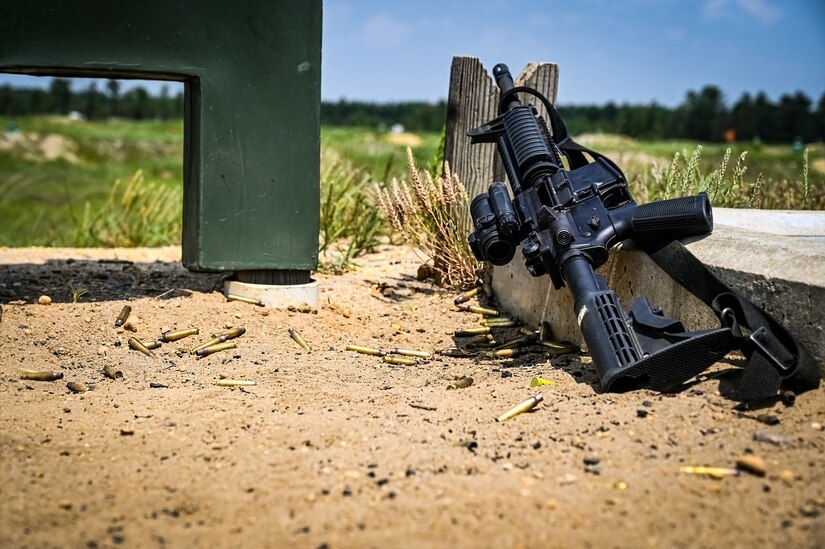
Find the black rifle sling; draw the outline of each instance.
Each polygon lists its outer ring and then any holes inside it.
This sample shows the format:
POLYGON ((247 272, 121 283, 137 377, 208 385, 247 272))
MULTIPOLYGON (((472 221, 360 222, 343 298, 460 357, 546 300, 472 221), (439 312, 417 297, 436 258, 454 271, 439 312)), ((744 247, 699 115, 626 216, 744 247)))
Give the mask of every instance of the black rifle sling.
POLYGON ((731 330, 731 350, 739 349, 747 359, 745 371, 733 389, 732 397, 741 401, 755 400, 775 396, 782 386, 795 392, 803 392, 818 387, 821 375, 815 362, 805 348, 792 337, 782 325, 750 300, 729 287, 677 240, 664 246, 645 249, 655 263, 683 287, 713 309, 724 325, 731 330), (744 335, 742 328, 749 332, 744 335))
MULTIPOLYGON (((662 246, 647 246, 645 250, 655 263, 677 282, 711 308, 730 331, 730 350, 739 349, 747 360, 745 371, 733 388, 731 398, 742 402, 772 397, 783 387, 798 393, 817 388, 822 377, 818 367, 806 349, 793 338, 783 326, 750 300, 729 287, 677 240, 662 246), (749 332, 743 335, 742 328, 749 332)), ((588 163, 583 152, 595 159, 602 158, 621 172, 620 168, 602 154, 576 143, 569 135, 563 121, 552 103, 537 95, 547 109, 556 146, 568 157, 572 170, 588 163)), ((683 376, 682 383, 699 373, 683 364, 676 367, 683 376)), ((528 91, 521 88, 515 91, 528 91)))

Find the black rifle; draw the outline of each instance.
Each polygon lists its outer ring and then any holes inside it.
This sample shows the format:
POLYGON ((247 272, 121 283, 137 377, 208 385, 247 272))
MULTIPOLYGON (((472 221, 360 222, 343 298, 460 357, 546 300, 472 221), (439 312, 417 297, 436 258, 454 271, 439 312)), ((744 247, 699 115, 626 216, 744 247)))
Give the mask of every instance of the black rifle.
POLYGON ((637 205, 632 198, 623 172, 609 159, 572 141, 552 104, 536 90, 516 87, 506 64, 495 65, 493 75, 500 90, 499 117, 468 133, 472 143, 496 143, 514 198, 502 182, 492 182, 488 192, 475 197, 470 207, 475 229, 468 239, 475 257, 499 266, 511 262, 519 245, 529 272, 534 276, 549 275, 556 290, 568 284, 574 300, 574 310, 600 380, 602 389, 618 391, 644 386, 662 390, 670 389, 719 360, 731 349, 731 329, 727 327, 687 333, 679 321, 665 317, 660 309, 652 307, 644 296, 636 299, 626 313, 617 295, 594 270, 608 260, 608 249, 629 238, 647 247, 684 237, 711 233, 713 226, 711 205, 706 194, 637 205), (533 94, 546 106, 553 133, 533 106, 520 102, 517 93, 533 94), (569 171, 562 162, 562 154, 568 159, 569 171))

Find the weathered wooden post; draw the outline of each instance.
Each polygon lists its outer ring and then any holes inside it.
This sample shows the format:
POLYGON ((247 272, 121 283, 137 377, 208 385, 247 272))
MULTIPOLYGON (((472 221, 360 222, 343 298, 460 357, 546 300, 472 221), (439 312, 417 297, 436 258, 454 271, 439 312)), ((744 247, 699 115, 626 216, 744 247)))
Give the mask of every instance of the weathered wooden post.
MULTIPOLYGON (((444 160, 449 163, 451 170, 459 175, 471 199, 478 194, 484 192, 492 181, 504 181, 505 174, 493 144, 471 145, 466 132, 498 116, 499 91, 488 72, 477 57, 455 56, 452 62, 447 108, 444 160)), ((516 80, 516 85, 533 87, 555 103, 558 75, 558 68, 556 64, 530 62, 516 80)), ((468 210, 466 218, 468 233, 473 229, 468 210)), ((539 105, 539 112, 545 116, 544 107, 539 105)))
MULTIPOLYGON (((488 72, 476 57, 453 57, 448 102, 444 158, 453 172, 458 174, 471 199, 484 191, 494 181, 505 181, 505 174, 493 144, 470 145, 466 132, 498 116, 499 91, 488 72)), ((518 252, 516 259, 506 266, 493 268, 493 286, 502 305, 509 310, 516 311, 526 321, 537 325, 542 319, 546 296, 549 290, 549 277, 532 278, 527 272, 518 252)), ((558 68, 556 64, 531 62, 524 69, 515 81, 517 86, 528 86, 535 89, 547 97, 551 102, 555 102, 558 79, 558 68)), ((468 210, 464 218, 467 235, 474 229, 468 210)), ((536 105, 539 112, 546 117, 543 105, 536 105)))

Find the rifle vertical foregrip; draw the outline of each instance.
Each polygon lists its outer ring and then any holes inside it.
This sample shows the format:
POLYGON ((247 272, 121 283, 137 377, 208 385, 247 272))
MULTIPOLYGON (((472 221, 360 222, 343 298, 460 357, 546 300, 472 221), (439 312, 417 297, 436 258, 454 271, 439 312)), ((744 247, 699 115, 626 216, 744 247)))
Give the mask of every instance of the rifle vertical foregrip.
POLYGON ((702 192, 696 195, 673 199, 657 201, 639 206, 635 210, 631 223, 633 230, 633 238, 646 241, 655 240, 669 240, 689 236, 695 236, 710 233, 713 228, 713 221, 711 205, 706 193, 702 192))

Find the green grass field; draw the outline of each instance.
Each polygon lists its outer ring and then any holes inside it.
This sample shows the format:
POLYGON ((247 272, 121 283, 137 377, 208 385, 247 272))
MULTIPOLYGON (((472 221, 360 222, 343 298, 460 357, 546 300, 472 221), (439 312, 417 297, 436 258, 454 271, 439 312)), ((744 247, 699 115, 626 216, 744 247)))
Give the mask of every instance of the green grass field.
MULTIPOLYGON (((12 119, 0 117, 0 245, 13 246, 45 245, 49 246, 110 245, 119 241, 106 238, 117 224, 124 209, 145 217, 147 211, 164 210, 163 216, 177 216, 177 229, 169 231, 139 228, 153 235, 142 242, 133 236, 121 243, 137 245, 170 243, 178 240, 182 175, 183 121, 139 121, 73 122, 61 117, 34 117, 12 119), (164 209, 150 199, 159 195, 173 207, 164 209), (111 197, 116 180, 122 182, 117 190, 130 196, 111 197), (143 178, 134 178, 140 170, 143 178)), ((825 209, 825 145, 808 145, 807 176, 803 157, 788 146, 757 146, 738 143, 732 147, 728 171, 732 170, 741 151, 747 150, 747 172, 737 181, 727 182, 729 204, 739 206, 825 209), (750 199, 759 173, 758 200, 750 199)), ((411 146, 420 168, 437 166, 440 134, 381 134, 368 129, 325 128, 321 132, 322 148, 355 171, 366 175, 358 181, 387 182, 393 177, 403 178, 406 174, 405 149, 411 146)), ((667 168, 676 152, 688 160, 699 144, 690 142, 644 142, 618 136, 594 135, 582 137, 583 143, 611 157, 625 170, 636 198, 641 202, 663 196, 665 183, 652 167, 667 168)), ((727 146, 705 144, 696 168, 684 167, 672 192, 700 188, 706 175, 718 170, 727 146)))

